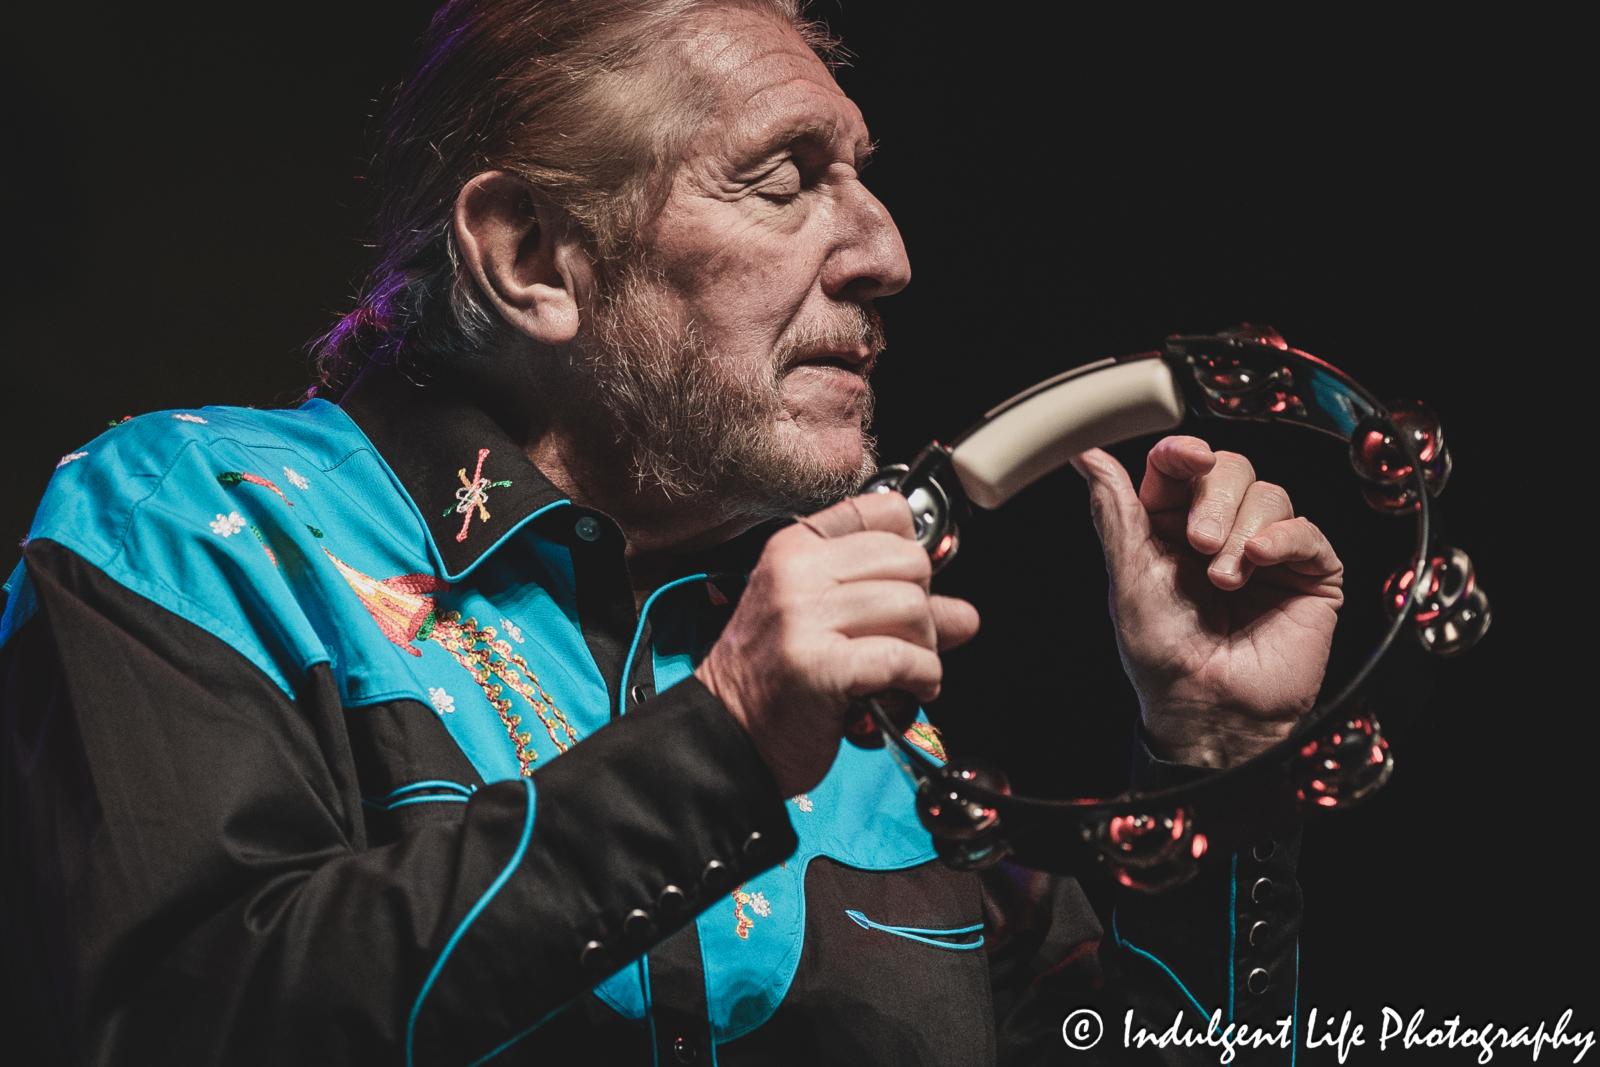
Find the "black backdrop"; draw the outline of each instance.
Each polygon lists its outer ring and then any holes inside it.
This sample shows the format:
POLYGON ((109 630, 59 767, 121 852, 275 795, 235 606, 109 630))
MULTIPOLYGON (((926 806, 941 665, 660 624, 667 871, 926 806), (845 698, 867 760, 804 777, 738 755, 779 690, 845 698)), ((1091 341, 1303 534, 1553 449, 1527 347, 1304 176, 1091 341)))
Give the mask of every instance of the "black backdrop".
MULTIPOLYGON (((1387 396, 1425 398, 1441 412, 1458 467, 1443 502, 1450 537, 1471 553, 1494 600, 1495 626, 1479 650, 1430 669, 1414 690, 1432 697, 1396 743, 1399 767, 1389 788, 1363 808, 1315 821, 1305 833, 1301 1008, 1350 1009, 1375 1032, 1383 1004, 1465 1023, 1553 1021, 1569 1005, 1581 1029, 1600 1023, 1587 961, 1597 943, 1585 861, 1594 838, 1592 699, 1575 657, 1585 637, 1581 537, 1566 499, 1590 497, 1571 425, 1589 381, 1579 375, 1560 183, 1572 167, 1575 79, 1548 51, 1570 27, 1489 21, 1442 23, 1419 14, 1283 16, 1071 12, 817 0, 857 58, 840 75, 882 146, 867 180, 901 224, 917 279, 882 308, 892 343, 879 372, 881 452, 904 460, 930 436, 951 436, 997 399, 1078 362, 1155 347, 1164 334, 1263 322, 1387 396)), ((420 0, 360 0, 335 4, 58 6, 14 12, 4 47, 3 338, 6 461, 0 468, 0 565, 7 569, 56 460, 126 413, 209 404, 290 404, 309 382, 304 346, 345 303, 362 266, 368 191, 362 180, 376 99, 399 78, 430 7, 420 0)), ((1135 704, 1120 671, 1104 609, 1105 583, 1081 485, 1069 469, 968 528, 965 554, 940 583, 979 604, 987 628, 970 647, 950 655, 947 694, 932 711, 958 750, 991 754, 1023 790, 1078 795, 1121 789, 1135 704)), ((1345 654, 1377 623, 1377 583, 1406 550, 1407 530, 1364 510, 1337 442, 1248 426, 1211 437, 1246 452, 1332 535, 1352 569, 1345 654)), ((1142 448, 1117 450, 1138 478, 1142 448)))

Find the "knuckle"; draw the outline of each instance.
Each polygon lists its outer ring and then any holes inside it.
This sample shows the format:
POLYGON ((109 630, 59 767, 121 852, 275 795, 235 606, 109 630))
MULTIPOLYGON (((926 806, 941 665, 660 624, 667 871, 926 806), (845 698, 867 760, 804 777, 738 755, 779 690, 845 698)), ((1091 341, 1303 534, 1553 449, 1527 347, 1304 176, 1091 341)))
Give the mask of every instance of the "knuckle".
POLYGON ((1248 480, 1254 480, 1255 474, 1253 465, 1248 458, 1241 454, 1229 451, 1217 451, 1216 454, 1218 466, 1227 468, 1231 473, 1241 474, 1248 480))
POLYGON ((1281 487, 1273 483, 1257 482, 1252 487, 1252 491, 1264 506, 1277 511, 1285 511, 1292 515, 1293 511, 1289 494, 1281 487))

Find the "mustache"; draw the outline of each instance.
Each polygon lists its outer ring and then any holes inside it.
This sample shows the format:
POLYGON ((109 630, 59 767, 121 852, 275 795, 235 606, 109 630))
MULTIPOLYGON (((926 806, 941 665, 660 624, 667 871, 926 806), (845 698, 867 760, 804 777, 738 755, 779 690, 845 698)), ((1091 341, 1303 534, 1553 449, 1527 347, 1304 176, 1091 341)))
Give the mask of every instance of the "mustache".
POLYGON ((886 343, 881 317, 875 309, 857 304, 848 304, 841 307, 839 316, 825 323, 798 328, 781 338, 776 348, 774 361, 775 369, 780 375, 798 362, 845 351, 853 352, 862 346, 868 350, 867 358, 853 368, 865 378, 870 373, 886 343))

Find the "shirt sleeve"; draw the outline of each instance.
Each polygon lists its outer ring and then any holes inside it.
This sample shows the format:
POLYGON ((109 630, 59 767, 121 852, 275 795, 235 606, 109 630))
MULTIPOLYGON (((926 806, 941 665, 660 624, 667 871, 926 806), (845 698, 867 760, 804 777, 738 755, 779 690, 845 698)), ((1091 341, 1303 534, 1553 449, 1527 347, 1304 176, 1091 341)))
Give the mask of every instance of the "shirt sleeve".
POLYGON ((539 1026, 743 881, 786 858, 797 844, 776 784, 745 733, 704 687, 690 680, 598 732, 527 780, 489 784, 378 848, 368 845, 347 717, 326 664, 311 667, 293 697, 218 637, 124 588, 68 548, 41 538, 26 546, 26 589, 38 608, 0 650, 5 747, 0 765, 0 896, 7 980, 30 998, 18 1011, 58 1060, 81 1063, 472 1063, 539 1026))

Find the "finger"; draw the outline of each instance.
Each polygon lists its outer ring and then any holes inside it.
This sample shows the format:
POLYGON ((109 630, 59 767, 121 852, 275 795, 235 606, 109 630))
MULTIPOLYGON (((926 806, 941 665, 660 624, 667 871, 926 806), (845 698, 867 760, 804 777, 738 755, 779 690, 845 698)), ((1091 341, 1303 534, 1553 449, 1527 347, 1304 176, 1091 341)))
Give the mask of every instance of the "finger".
POLYGON ((896 492, 881 492, 847 498, 836 505, 800 520, 802 525, 824 538, 834 538, 868 530, 878 530, 893 533, 906 538, 914 538, 914 530, 909 506, 903 496, 896 492))
POLYGON ((835 652, 837 667, 850 682, 844 687, 848 696, 863 696, 889 689, 899 689, 910 693, 920 702, 929 702, 938 697, 942 679, 942 664, 937 654, 929 649, 890 637, 872 636, 849 640, 835 652))
POLYGON ((1286 492, 1272 483, 1255 482, 1249 485, 1235 514, 1223 547, 1214 557, 1208 569, 1208 575, 1213 584, 1224 589, 1237 589, 1248 581, 1255 567, 1255 562, 1245 557, 1245 544, 1273 524, 1293 517, 1293 509, 1286 492))
POLYGON ((841 585, 830 591, 824 601, 828 626, 847 637, 884 636, 893 637, 931 649, 937 648, 938 638, 927 594, 919 585, 903 581, 863 581, 841 585))
POLYGON ((1145 474, 1139 490, 1140 501, 1147 510, 1157 512, 1189 507, 1194 493, 1194 480, 1211 472, 1215 465, 1217 456, 1203 440, 1186 436, 1172 436, 1162 439, 1148 454, 1145 474))
POLYGON ((1126 471, 1116 459, 1097 447, 1073 457, 1070 462, 1089 485, 1091 510, 1096 530, 1107 556, 1108 566, 1115 568, 1126 548, 1149 537, 1148 518, 1126 471))
POLYGON ((979 615, 975 607, 966 600, 935 595, 928 598, 928 607, 932 616, 937 636, 937 648, 941 652, 961 645, 977 634, 980 624, 979 615))
POLYGON ((1302 517, 1273 523, 1245 543, 1245 556, 1260 567, 1284 564, 1289 570, 1316 579, 1322 579, 1324 584, 1336 587, 1342 584, 1343 565, 1327 538, 1316 525, 1302 517))
POLYGON ((919 584, 925 592, 933 569, 926 553, 916 542, 887 532, 873 530, 832 539, 824 544, 815 545, 792 561, 799 568, 815 568, 832 580, 845 583, 875 580, 894 580, 919 584))
MULTIPOLYGON (((1186 525, 1187 538, 1191 546, 1203 554, 1218 554, 1231 547, 1235 572, 1243 541, 1258 532, 1263 523, 1250 530, 1246 538, 1239 538, 1230 544, 1229 539, 1247 496, 1255 481, 1255 472, 1249 460, 1235 452, 1215 452, 1215 465, 1209 473, 1198 479, 1186 525)), ((1291 516, 1292 510, 1288 515, 1274 514, 1268 522, 1291 516)))

